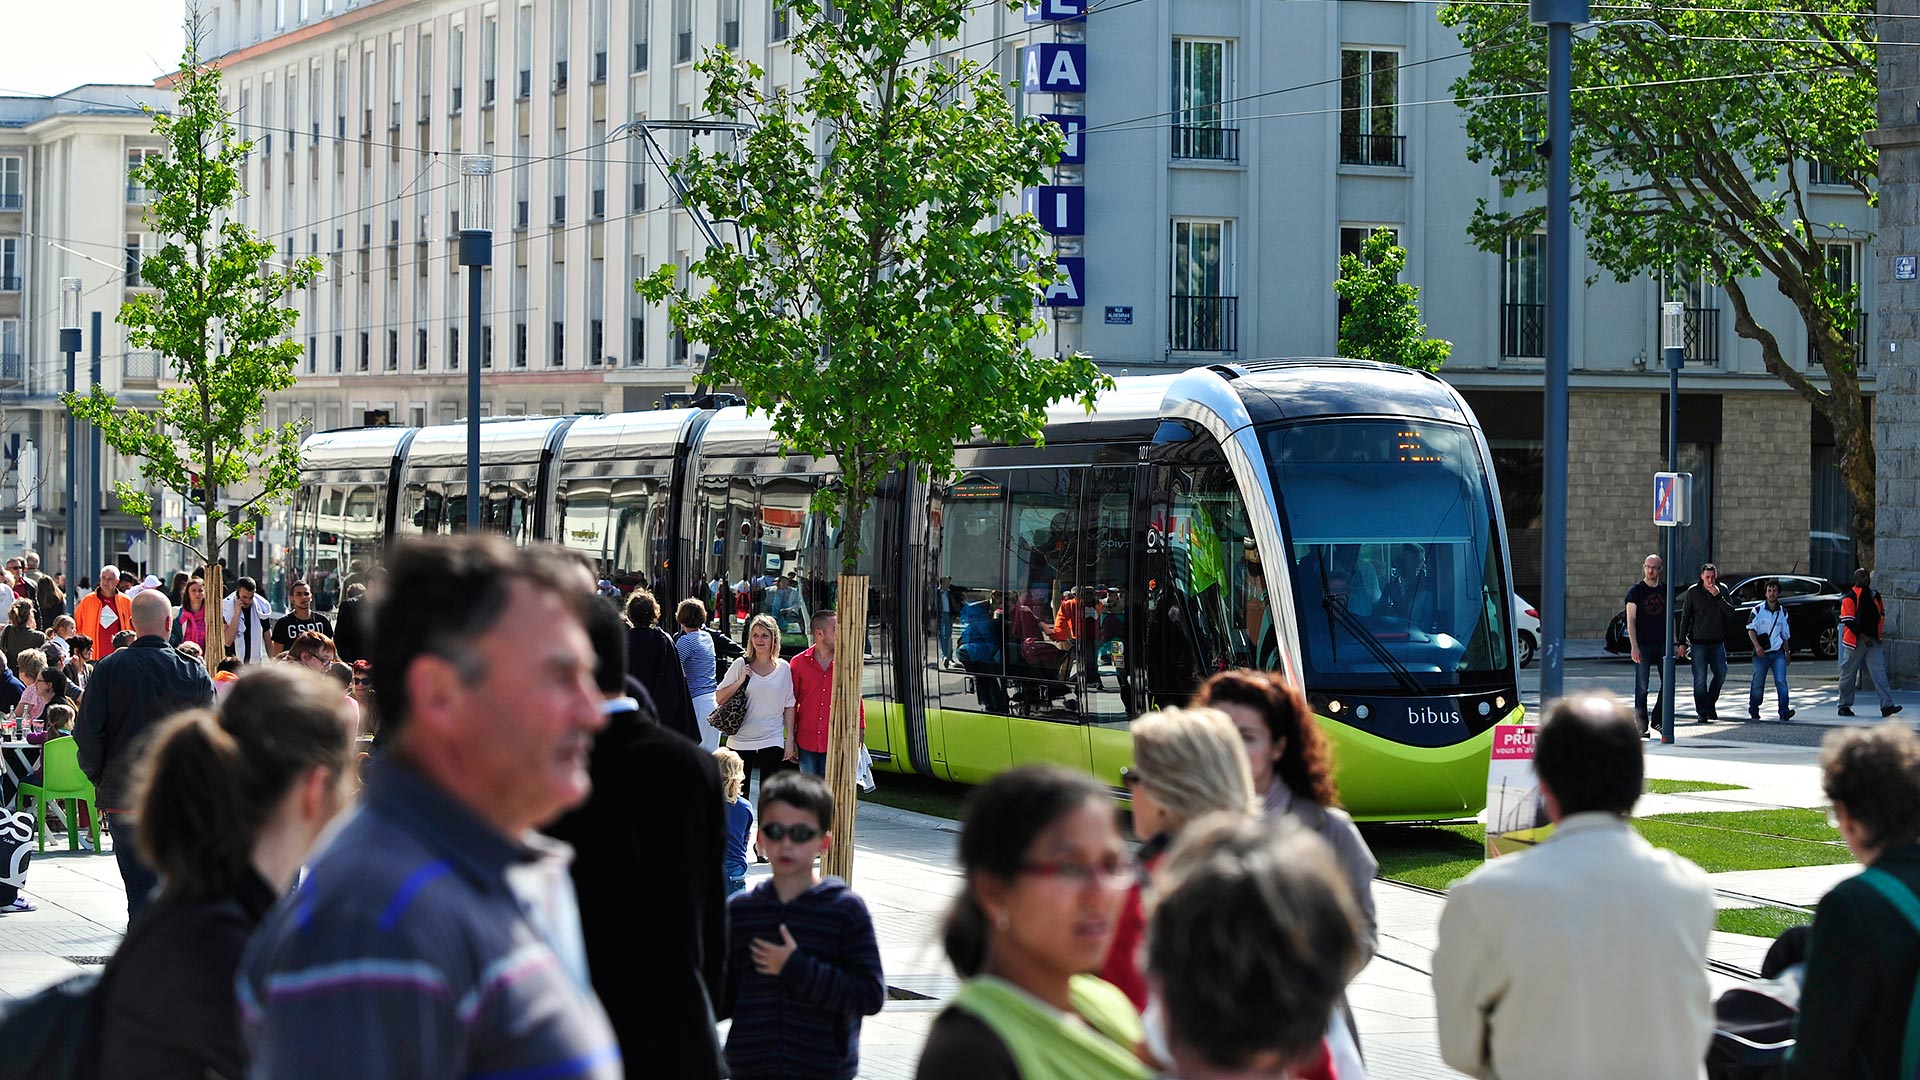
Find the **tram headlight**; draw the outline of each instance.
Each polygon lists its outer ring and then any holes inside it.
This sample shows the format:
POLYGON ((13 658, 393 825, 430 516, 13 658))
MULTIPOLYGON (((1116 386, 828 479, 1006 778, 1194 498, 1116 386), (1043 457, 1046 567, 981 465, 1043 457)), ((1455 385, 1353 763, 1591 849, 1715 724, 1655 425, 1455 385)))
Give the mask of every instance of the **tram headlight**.
POLYGON ((1337 700, 1331 700, 1328 704, 1328 714, 1337 716, 1342 710, 1342 704, 1337 700))
POLYGON ((1507 703, 1503 695, 1496 697, 1494 703, 1496 707, 1504 709, 1507 703))

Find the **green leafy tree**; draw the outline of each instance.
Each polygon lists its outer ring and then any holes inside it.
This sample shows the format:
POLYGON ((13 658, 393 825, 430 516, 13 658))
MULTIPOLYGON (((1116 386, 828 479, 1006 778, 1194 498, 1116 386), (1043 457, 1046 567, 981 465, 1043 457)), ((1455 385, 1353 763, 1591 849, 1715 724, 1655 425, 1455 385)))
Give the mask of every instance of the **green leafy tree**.
POLYGON ((1088 404, 1109 381, 1086 356, 1039 356, 1026 344, 1046 329, 1040 299, 1055 269, 1033 217, 1007 212, 1008 198, 1040 182, 1062 146, 1059 130, 1039 119, 1014 117, 1004 81, 960 52, 929 59, 939 40, 955 40, 974 5, 964 0, 844 0, 829 20, 816 0, 788 4, 796 29, 789 44, 810 72, 793 91, 769 90, 762 70, 721 49, 708 52, 698 66, 707 83, 702 109, 717 121, 740 125, 734 146, 690 153, 674 167, 688 205, 733 225, 737 242, 709 247, 681 282, 665 267, 637 286, 653 302, 670 301, 673 325, 710 350, 702 384, 737 387, 751 405, 766 412, 787 451, 834 458, 842 480, 816 493, 815 507, 842 520, 843 558, 837 655, 845 660, 835 694, 828 774, 844 811, 832 853, 850 861, 858 681, 867 579, 856 574, 863 516, 882 478, 905 467, 946 476, 954 444, 978 433, 1011 443, 1037 440, 1050 402, 1071 398, 1088 404))
POLYGON ((190 20, 188 49, 175 82, 176 110, 171 114, 148 110, 166 151, 137 169, 134 178, 152 194, 143 219, 164 243, 139 264, 143 291, 124 304, 119 315, 133 348, 154 350, 165 356, 173 378, 152 410, 123 407, 102 388, 62 397, 75 416, 99 429, 106 444, 135 462, 144 485, 124 480, 115 489, 122 508, 139 519, 152 536, 182 546, 207 565, 209 667, 221 657, 219 552, 233 535, 254 531, 274 508, 287 504, 298 482, 300 427, 263 424, 266 395, 293 386, 301 346, 290 338, 298 313, 282 303, 288 291, 308 285, 321 268, 313 257, 277 271, 268 267, 276 249, 227 215, 241 190, 238 169, 253 144, 237 139, 219 99, 221 73, 198 60, 196 20, 190 20), (149 487, 168 489, 202 510, 201 524, 164 521, 149 487), (222 491, 251 491, 230 508, 220 505, 222 491))
POLYGON ((1399 281, 1406 265, 1406 252, 1395 243, 1392 231, 1381 227, 1367 236, 1358 255, 1346 254, 1339 259, 1340 276, 1333 285, 1336 294, 1351 306, 1340 322, 1340 355, 1378 361, 1428 371, 1438 370, 1450 355, 1452 345, 1449 341, 1426 338, 1426 325, 1419 320, 1418 287, 1399 281))
MULTIPOLYGON (((1865 339, 1858 293, 1847 269, 1830 260, 1824 241, 1866 238, 1837 224, 1819 222, 1808 200, 1809 164, 1872 199, 1877 155, 1864 136, 1877 126, 1873 5, 1865 0, 1833 0, 1807 12, 1771 3, 1714 3, 1613 5, 1604 12, 1607 22, 1575 37, 1571 156, 1574 215, 1592 261, 1621 282, 1650 273, 1669 283, 1669 299, 1686 299, 1689 283, 1721 286, 1731 304, 1737 335, 1757 344, 1766 370, 1796 391, 1831 422, 1853 508, 1853 532, 1864 566, 1873 563, 1875 454, 1856 367, 1865 339), (1764 323, 1749 294, 1765 285, 1789 300, 1797 319, 1764 323), (1809 341, 1808 363, 1797 367, 1783 341, 1809 341)), ((1546 174, 1536 150, 1545 130, 1545 34, 1528 23, 1526 8, 1460 2, 1441 9, 1440 21, 1457 29, 1474 59, 1452 90, 1466 114, 1471 158, 1495 163, 1507 196, 1544 189, 1546 174)), ((1490 252, 1541 227, 1543 210, 1493 208, 1483 200, 1470 228, 1475 242, 1490 252)))

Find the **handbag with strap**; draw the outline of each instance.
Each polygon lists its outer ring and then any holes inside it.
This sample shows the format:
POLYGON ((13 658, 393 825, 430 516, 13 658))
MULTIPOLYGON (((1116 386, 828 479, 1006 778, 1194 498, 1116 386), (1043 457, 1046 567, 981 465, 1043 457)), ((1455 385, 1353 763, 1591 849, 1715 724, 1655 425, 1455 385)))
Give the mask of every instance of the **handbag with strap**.
POLYGON ((748 683, 752 677, 749 669, 739 690, 732 694, 726 702, 718 707, 706 717, 706 723, 723 736, 733 736, 741 729, 747 716, 748 696, 748 683))

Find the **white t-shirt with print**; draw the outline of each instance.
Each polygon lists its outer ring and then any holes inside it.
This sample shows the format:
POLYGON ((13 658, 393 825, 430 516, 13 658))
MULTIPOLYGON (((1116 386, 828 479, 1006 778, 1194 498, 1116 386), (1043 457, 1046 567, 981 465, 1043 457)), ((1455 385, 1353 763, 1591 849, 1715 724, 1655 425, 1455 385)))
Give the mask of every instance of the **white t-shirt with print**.
MULTIPOLYGON (((790 665, 785 659, 777 659, 774 671, 764 676, 747 669, 748 684, 745 691, 748 695, 747 715, 738 733, 727 737, 727 746, 737 751, 755 750, 785 745, 784 710, 795 705, 790 665)), ((746 658, 736 658, 719 685, 728 686, 740 678, 739 669, 746 667, 746 658)))

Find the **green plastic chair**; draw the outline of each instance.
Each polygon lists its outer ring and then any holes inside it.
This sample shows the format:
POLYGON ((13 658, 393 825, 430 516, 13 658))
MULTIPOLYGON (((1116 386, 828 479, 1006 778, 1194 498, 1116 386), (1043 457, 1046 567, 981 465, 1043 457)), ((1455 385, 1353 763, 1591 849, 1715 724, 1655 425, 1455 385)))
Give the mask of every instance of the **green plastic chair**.
POLYGON ((43 747, 42 784, 22 784, 19 789, 21 798, 35 798, 35 817, 39 852, 45 852, 47 834, 45 817, 48 800, 66 800, 68 804, 68 834, 70 850, 79 849, 78 804, 84 802, 95 811, 90 815, 89 836, 95 851, 100 851, 99 830, 100 823, 94 786, 85 776, 77 763, 77 742, 70 737, 48 741, 43 747))

